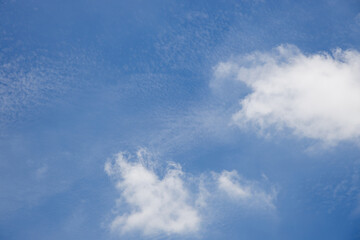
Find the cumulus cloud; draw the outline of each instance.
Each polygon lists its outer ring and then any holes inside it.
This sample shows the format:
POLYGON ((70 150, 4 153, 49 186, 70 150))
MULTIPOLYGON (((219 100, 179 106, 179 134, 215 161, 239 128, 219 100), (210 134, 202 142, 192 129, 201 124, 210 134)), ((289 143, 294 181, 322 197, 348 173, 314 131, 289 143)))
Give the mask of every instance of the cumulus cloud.
POLYGON ((201 220, 198 212, 191 201, 189 191, 185 186, 182 177, 183 173, 179 165, 174 164, 166 171, 165 175, 161 178, 157 175, 151 167, 143 161, 139 161, 139 158, 133 162, 122 153, 119 153, 114 163, 108 162, 105 167, 106 172, 110 175, 118 177, 117 187, 122 193, 122 197, 131 208, 131 212, 123 215, 117 216, 112 223, 111 228, 114 230, 119 230, 123 233, 133 230, 141 230, 145 235, 160 232, 164 232, 169 234, 194 232, 198 230, 201 220))
POLYGON ((360 53, 355 50, 345 50, 337 49, 330 53, 323 52, 314 54, 304 54, 297 47, 290 45, 282 45, 270 52, 264 53, 258 52, 225 62, 219 63, 215 69, 215 79, 218 83, 221 79, 233 79, 245 83, 252 92, 240 101, 241 109, 233 115, 233 121, 241 127, 252 125, 263 131, 272 127, 278 130, 285 129, 291 129, 297 136, 320 140, 329 144, 335 144, 340 141, 358 139, 360 135, 360 53))
POLYGON ((137 231, 141 232, 145 235, 149 235, 161 233, 170 234, 184 234, 195 233, 199 231, 204 220, 201 213, 206 212, 208 216, 212 209, 208 204, 209 201, 222 201, 225 192, 225 197, 232 199, 235 203, 242 203, 246 207, 255 207, 275 209, 274 201, 276 196, 275 191, 271 192, 266 192, 254 181, 248 181, 240 177, 236 171, 223 171, 222 173, 202 174, 198 177, 190 176, 182 171, 181 166, 175 163, 169 163, 166 169, 161 174, 160 167, 151 157, 150 153, 143 149, 137 153, 136 157, 132 157, 124 152, 119 153, 114 160, 108 161, 105 165, 105 172, 116 180, 116 187, 121 193, 121 197, 118 202, 125 202, 129 208, 126 213, 117 214, 111 224, 111 229, 116 232, 123 234, 133 231, 137 231))

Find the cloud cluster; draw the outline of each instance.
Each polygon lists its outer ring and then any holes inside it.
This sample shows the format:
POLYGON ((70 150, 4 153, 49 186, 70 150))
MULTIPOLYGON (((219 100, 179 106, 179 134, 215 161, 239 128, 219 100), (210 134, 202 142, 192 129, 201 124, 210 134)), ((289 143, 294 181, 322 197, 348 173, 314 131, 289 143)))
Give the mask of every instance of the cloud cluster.
POLYGON ((108 175, 115 179, 117 189, 121 192, 121 196, 118 202, 126 202, 128 212, 122 209, 122 212, 115 217, 111 224, 111 229, 116 232, 123 234, 133 231, 137 231, 147 235, 162 233, 169 234, 183 234, 194 233, 200 230, 203 220, 202 214, 203 210, 208 213, 211 209, 206 202, 210 199, 221 200, 224 192, 227 197, 237 202, 245 203, 245 207, 264 206, 267 208, 275 209, 274 202, 276 195, 275 191, 268 193, 256 185, 256 182, 252 182, 244 180, 235 171, 229 172, 224 170, 222 173, 204 174, 197 178, 186 174, 181 169, 181 165, 170 162, 163 174, 158 173, 159 168, 149 156, 145 156, 150 154, 144 150, 140 150, 136 157, 132 157, 128 154, 121 152, 112 161, 108 161, 105 165, 105 170, 108 175))
POLYGON ((252 125, 263 131, 272 127, 278 130, 285 129, 291 129, 295 135, 308 138, 321 140, 326 143, 333 144, 343 140, 354 140, 359 138, 360 134, 360 53, 355 50, 345 50, 337 49, 330 53, 320 53, 306 55, 293 45, 282 45, 270 52, 264 53, 258 52, 225 62, 221 62, 216 66, 214 75, 216 80, 231 79, 245 83, 252 92, 240 101, 241 109, 233 115, 234 122, 242 127, 252 125))

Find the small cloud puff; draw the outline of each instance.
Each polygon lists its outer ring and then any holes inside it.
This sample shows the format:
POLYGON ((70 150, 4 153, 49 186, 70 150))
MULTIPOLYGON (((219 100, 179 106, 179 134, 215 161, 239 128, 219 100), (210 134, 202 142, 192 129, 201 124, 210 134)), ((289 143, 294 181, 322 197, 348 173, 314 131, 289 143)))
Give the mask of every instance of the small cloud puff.
POLYGON ((244 127, 250 124, 257 127, 261 131, 274 127, 278 130, 286 128, 292 130, 295 135, 308 138, 320 140, 327 144, 335 144, 340 141, 347 140, 354 140, 360 138, 360 53, 355 50, 345 50, 337 49, 331 53, 320 53, 309 55, 303 54, 297 47, 290 45, 282 45, 270 52, 265 53, 257 52, 226 62, 220 63, 216 66, 214 76, 217 81, 230 78, 245 83, 253 92, 240 101, 242 108, 233 115, 233 120, 237 125, 244 127))
POLYGON ((121 193, 120 202, 125 202, 129 208, 128 212, 116 216, 111 224, 111 229, 116 232, 123 234, 133 231, 137 231, 147 235, 163 233, 168 234, 188 234, 198 232, 204 220, 201 213, 205 212, 208 214, 211 210, 211 206, 207 205, 208 201, 222 201, 225 192, 227 198, 234 200, 234 203, 240 203, 245 207, 264 209, 264 208, 275 209, 274 201, 276 196, 276 192, 267 193, 255 182, 245 180, 238 175, 236 171, 224 171, 220 174, 216 173, 208 174, 202 174, 198 177, 190 176, 182 171, 181 166, 175 163, 169 163, 163 174, 158 174, 159 165, 148 156, 152 155, 143 149, 137 153, 135 158, 122 152, 118 154, 113 161, 108 161, 105 165, 105 170, 108 175, 115 179, 117 188, 121 193))

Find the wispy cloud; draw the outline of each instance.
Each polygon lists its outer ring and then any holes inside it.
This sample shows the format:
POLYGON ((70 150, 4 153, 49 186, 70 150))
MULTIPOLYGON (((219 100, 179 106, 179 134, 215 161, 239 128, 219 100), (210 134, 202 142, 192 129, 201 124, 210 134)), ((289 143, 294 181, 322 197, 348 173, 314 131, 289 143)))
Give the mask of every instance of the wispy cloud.
POLYGON ((340 141, 358 139, 360 135, 360 53, 355 50, 346 50, 336 49, 331 54, 324 52, 308 55, 301 52, 297 47, 290 45, 282 45, 270 52, 257 52, 228 61, 219 63, 214 71, 216 81, 227 78, 243 82, 251 89, 251 93, 241 100, 241 109, 233 115, 233 122, 242 127, 252 125, 263 131, 268 130, 274 127, 278 130, 286 128, 291 129, 295 135, 320 140, 328 144, 335 144, 340 141))
POLYGON ((182 171, 181 166, 176 163, 169 163, 163 172, 159 171, 160 167, 152 158, 150 153, 143 149, 138 151, 135 157, 123 152, 118 153, 114 160, 108 161, 105 165, 105 170, 108 175, 115 179, 117 189, 121 192, 121 196, 117 203, 125 203, 129 207, 127 211, 123 211, 115 216, 111 224, 111 229, 116 232, 123 234, 133 231, 139 231, 145 235, 149 235, 161 233, 170 234, 186 234, 199 232, 205 220, 201 213, 211 211, 211 207, 207 203, 215 200, 222 201, 224 191, 227 197, 237 203, 241 203, 245 207, 262 209, 267 208, 275 209, 274 201, 276 197, 276 191, 268 192, 258 186, 257 182, 243 179, 234 171, 224 171, 220 174, 216 173, 208 174, 204 173, 197 177, 192 176, 182 171))
POLYGON ((236 201, 241 201, 247 205, 254 207, 275 209, 274 201, 276 200, 277 192, 276 188, 272 188, 270 192, 266 192, 260 187, 259 187, 257 182, 253 181, 249 181, 241 177, 235 170, 229 171, 224 170, 217 177, 218 188, 222 191, 226 193, 229 197, 236 201))
POLYGON ((355 23, 360 26, 360 13, 358 13, 355 17, 355 23))
POLYGON ((89 83, 83 80, 86 76, 83 70, 86 66, 93 66, 92 57, 81 53, 64 53, 58 56, 56 60, 42 55, 42 53, 34 53, 34 56, 21 56, 16 55, 10 58, 5 58, 0 55, 0 127, 13 122, 21 121, 23 116, 27 115, 27 121, 32 113, 36 112, 37 108, 43 106, 50 106, 56 102, 61 102, 68 93, 75 90, 86 87, 89 83))

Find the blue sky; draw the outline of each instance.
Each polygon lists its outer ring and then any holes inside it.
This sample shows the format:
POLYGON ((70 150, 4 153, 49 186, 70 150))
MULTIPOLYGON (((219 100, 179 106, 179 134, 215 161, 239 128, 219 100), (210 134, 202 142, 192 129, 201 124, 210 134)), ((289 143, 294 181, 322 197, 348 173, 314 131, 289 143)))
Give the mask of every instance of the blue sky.
POLYGON ((0 2, 0 239, 285 239, 343 239, 360 239, 360 4, 357 0, 284 1, 256 0, 232 1, 84 1, 13 0, 0 2))

